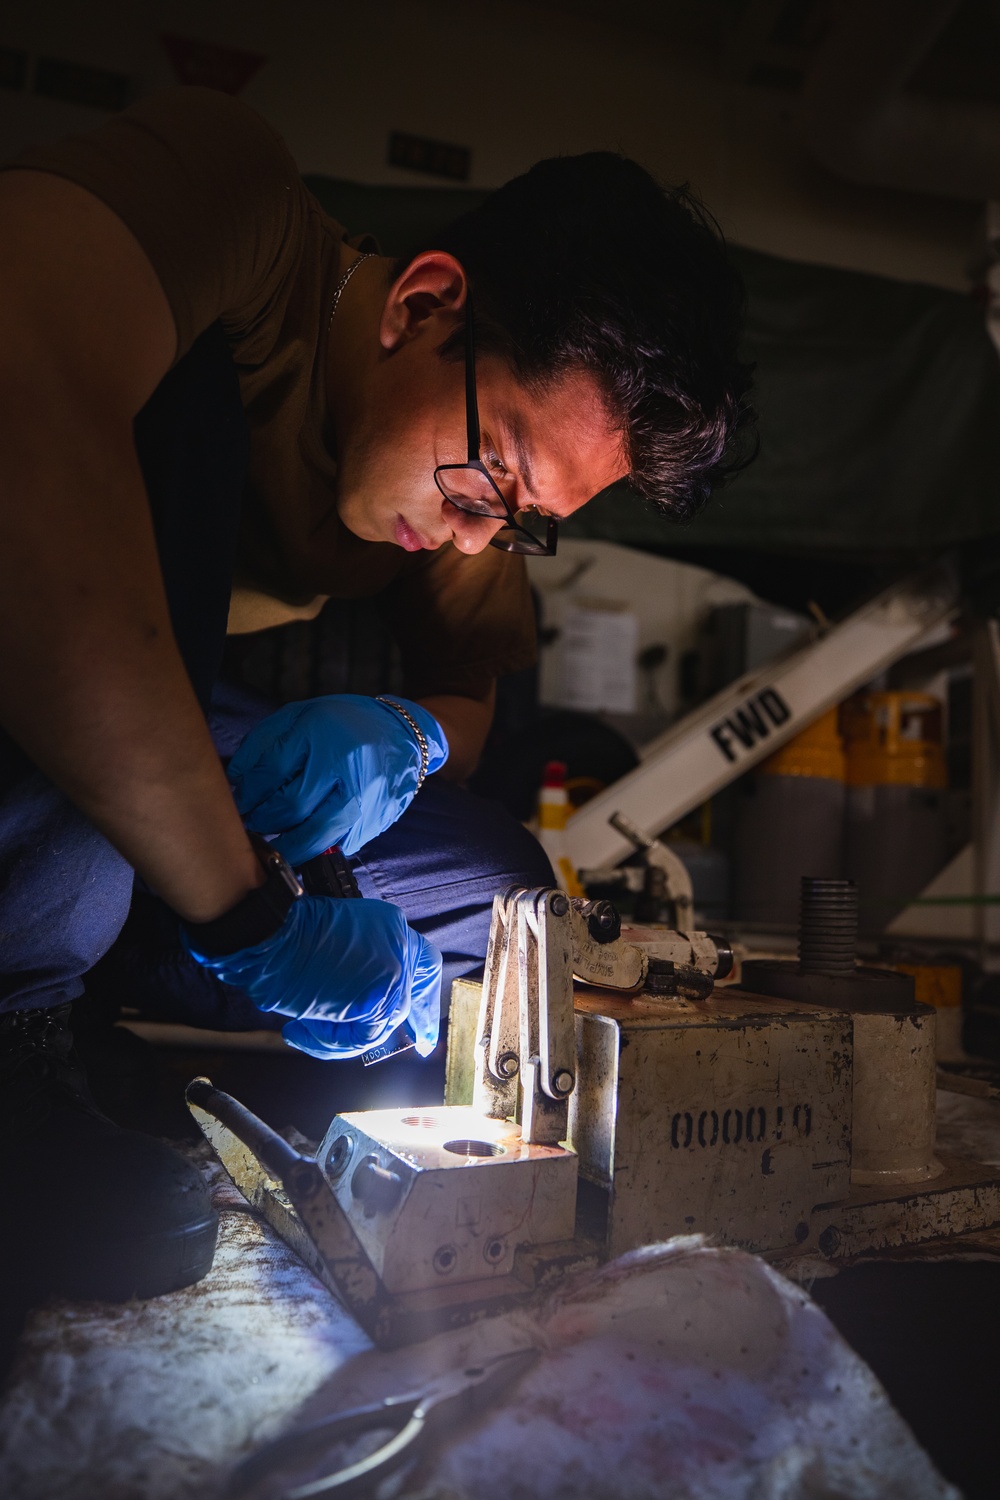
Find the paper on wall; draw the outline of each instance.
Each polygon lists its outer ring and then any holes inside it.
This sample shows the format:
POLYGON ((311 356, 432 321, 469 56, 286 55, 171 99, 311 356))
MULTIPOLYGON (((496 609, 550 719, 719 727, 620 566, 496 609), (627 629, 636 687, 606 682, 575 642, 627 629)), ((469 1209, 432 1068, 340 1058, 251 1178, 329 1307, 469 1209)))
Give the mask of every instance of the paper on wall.
POLYGON ((559 706, 581 710, 632 713, 637 710, 637 663, 639 621, 637 616, 621 604, 599 601, 582 601, 568 608, 563 623, 561 645, 561 682, 559 686, 559 706))

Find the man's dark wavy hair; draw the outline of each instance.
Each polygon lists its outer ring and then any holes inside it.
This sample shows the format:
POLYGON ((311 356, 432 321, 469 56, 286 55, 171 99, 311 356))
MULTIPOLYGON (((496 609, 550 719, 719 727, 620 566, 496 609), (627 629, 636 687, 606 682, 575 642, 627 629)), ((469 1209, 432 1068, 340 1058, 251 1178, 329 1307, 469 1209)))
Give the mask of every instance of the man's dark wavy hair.
MULTIPOLYGON (((718 226, 687 188, 663 188, 635 161, 607 151, 543 160, 492 194, 435 238, 433 248, 450 251, 463 264, 473 289, 477 348, 504 356, 523 383, 540 387, 567 371, 584 369, 598 375, 611 419, 622 433, 631 487, 676 521, 693 517, 715 488, 754 457, 754 414, 748 399, 751 370, 737 354, 746 305, 743 283, 728 258, 718 226)), ((441 346, 445 358, 461 358, 464 345, 460 329, 441 346)))

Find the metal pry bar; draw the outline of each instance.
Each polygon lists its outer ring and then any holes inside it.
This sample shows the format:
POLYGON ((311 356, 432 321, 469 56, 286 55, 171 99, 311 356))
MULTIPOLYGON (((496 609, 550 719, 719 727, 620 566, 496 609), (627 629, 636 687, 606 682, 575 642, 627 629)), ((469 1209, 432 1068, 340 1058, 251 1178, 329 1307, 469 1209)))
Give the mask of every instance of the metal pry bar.
POLYGON ((337 1296, 371 1336, 378 1340, 391 1300, 353 1228, 329 1192, 317 1161, 301 1155, 250 1111, 205 1078, 196 1078, 187 1086, 186 1097, 190 1111, 237 1187, 278 1233, 337 1296))

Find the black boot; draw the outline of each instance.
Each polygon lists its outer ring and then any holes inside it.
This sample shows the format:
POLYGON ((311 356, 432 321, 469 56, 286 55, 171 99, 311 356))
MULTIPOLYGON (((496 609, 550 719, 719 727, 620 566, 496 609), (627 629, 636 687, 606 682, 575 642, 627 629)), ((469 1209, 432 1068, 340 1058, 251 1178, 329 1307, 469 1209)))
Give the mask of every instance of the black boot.
POLYGON ((205 1183, 195 1168, 168 1145, 147 1135, 117 1127, 94 1106, 69 1028, 70 1006, 0 1015, 0 1190, 6 1200, 0 1218, 0 1283, 26 1302, 52 1291, 73 1297, 117 1301, 156 1296, 200 1281, 211 1267, 219 1224, 205 1183))

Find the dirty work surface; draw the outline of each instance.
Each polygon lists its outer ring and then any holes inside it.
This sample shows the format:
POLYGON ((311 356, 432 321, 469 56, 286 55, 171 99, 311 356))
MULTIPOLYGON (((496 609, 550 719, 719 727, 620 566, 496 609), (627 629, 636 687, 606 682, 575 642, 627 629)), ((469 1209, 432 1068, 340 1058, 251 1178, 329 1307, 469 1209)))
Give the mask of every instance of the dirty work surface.
POLYGON ((9 1500, 200 1500, 216 1497, 232 1464, 293 1420, 402 1388, 478 1353, 530 1344, 543 1351, 538 1364, 492 1415, 457 1433, 425 1469, 407 1476, 402 1493, 421 1500, 644 1499, 686 1500, 954 1500, 958 1493, 941 1480, 876 1381, 807 1296, 753 1257, 685 1239, 638 1253, 568 1286, 533 1317, 522 1313, 388 1355, 377 1353, 335 1302, 227 1187, 216 1179, 223 1227, 215 1269, 199 1286, 163 1299, 116 1308, 97 1304, 56 1304, 37 1313, 29 1324, 0 1409, 0 1492, 9 1500))

